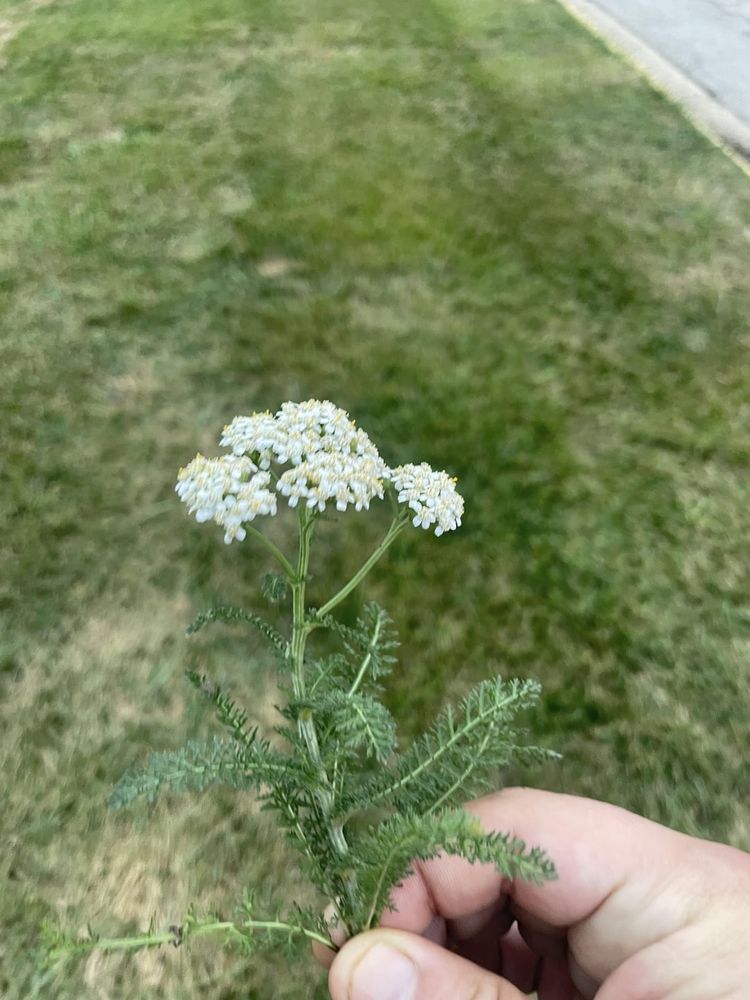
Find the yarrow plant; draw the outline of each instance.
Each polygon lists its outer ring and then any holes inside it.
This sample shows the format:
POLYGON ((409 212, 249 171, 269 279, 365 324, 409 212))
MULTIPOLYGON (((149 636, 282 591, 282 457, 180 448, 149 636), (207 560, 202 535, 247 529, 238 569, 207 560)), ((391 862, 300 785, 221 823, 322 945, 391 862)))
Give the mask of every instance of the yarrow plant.
POLYGON ((511 724, 516 712, 536 702, 540 690, 536 682, 497 678, 480 682, 457 707, 447 707, 407 749, 398 748, 395 720, 382 701, 383 681, 395 667, 396 635, 387 612, 370 602, 352 627, 332 615, 409 524, 441 535, 460 527, 464 506, 454 478, 423 463, 389 468, 366 433, 330 401, 285 402, 278 411, 238 416, 224 429, 220 444, 228 451, 216 459, 197 455, 179 474, 175 492, 197 521, 218 524, 227 544, 252 539, 265 546, 279 568, 263 580, 266 597, 279 602, 291 593, 290 633, 284 635, 250 611, 239 607, 215 607, 200 615, 187 630, 191 635, 210 622, 243 622, 263 633, 279 662, 279 686, 286 699, 272 737, 247 726, 247 714, 209 677, 188 673, 189 680, 212 705, 228 734, 201 745, 192 743, 177 752, 157 753, 122 777, 111 797, 111 806, 122 807, 141 795, 152 801, 160 791, 200 791, 215 781, 258 796, 273 813, 321 899, 333 903, 331 919, 293 904, 289 912, 258 914, 253 891, 247 890, 235 918, 188 913, 182 924, 132 937, 75 939, 51 930, 48 953, 53 957, 94 949, 133 950, 183 942, 191 936, 214 933, 244 946, 309 939, 336 948, 330 935, 334 922, 350 936, 377 924, 391 903, 391 890, 410 873, 413 862, 444 852, 495 866, 503 874, 540 883, 556 876, 553 864, 539 847, 530 849, 509 834, 485 831, 477 819, 459 807, 462 800, 490 787, 498 769, 515 757, 527 761, 557 755, 519 742, 511 724), (365 510, 388 496, 394 516, 384 538, 352 577, 318 607, 307 606, 308 569, 316 525, 325 511, 365 510), (288 556, 256 525, 279 514, 284 502, 298 514, 297 557, 288 556), (340 645, 339 652, 315 657, 307 646, 314 632, 327 630, 340 645))

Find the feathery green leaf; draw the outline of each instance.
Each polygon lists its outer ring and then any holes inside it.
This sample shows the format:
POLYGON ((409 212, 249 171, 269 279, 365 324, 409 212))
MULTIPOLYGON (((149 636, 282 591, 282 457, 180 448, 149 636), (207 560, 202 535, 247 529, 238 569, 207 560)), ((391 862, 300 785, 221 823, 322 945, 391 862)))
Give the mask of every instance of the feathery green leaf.
POLYGON ((324 687, 328 689, 332 689, 337 687, 342 688, 346 686, 349 673, 347 666, 347 658, 339 652, 334 654, 311 661, 307 668, 309 684, 308 689, 309 695, 313 696, 319 688, 324 687))
MULTIPOLYGON (((449 706, 441 711, 429 729, 413 742, 408 749, 397 757, 392 770, 375 778, 358 792, 354 791, 352 805, 389 803, 399 810, 423 814, 454 804, 491 787, 490 776, 494 770, 507 764, 518 749, 517 736, 510 724, 516 712, 537 702, 540 688, 537 682, 513 680, 506 682, 499 678, 482 682, 467 695, 456 709, 449 706)), ((533 753, 546 756, 545 751, 534 747, 533 753)))
POLYGON ((247 714, 243 707, 237 705, 220 687, 207 676, 199 674, 194 671, 186 671, 186 677, 197 690, 213 704, 220 722, 231 732, 237 742, 246 747, 253 745, 256 739, 256 733, 247 729, 247 714))
POLYGON ((368 757, 384 763, 396 749, 396 723, 386 706, 369 695, 358 692, 354 693, 333 689, 312 704, 315 715, 321 718, 324 745, 331 738, 350 751, 363 750, 368 757))
POLYGON ((357 915, 357 925, 367 929, 376 925, 385 909, 389 907, 391 890, 412 873, 414 859, 428 860, 441 852, 464 857, 471 862, 492 863, 498 871, 509 878, 519 877, 539 884, 557 877, 554 865, 540 848, 527 851, 524 843, 506 834, 486 832, 478 818, 462 810, 451 810, 434 815, 422 816, 411 813, 395 816, 383 821, 370 833, 354 842, 353 847, 362 909, 357 915))
POLYGON ((262 784, 277 780, 294 768, 293 761, 256 739, 250 747, 240 747, 235 743, 215 738, 207 744, 192 742, 180 750, 150 754, 144 764, 133 767, 119 780, 109 798, 109 806, 119 808, 144 795, 148 801, 153 801, 161 789, 166 789, 175 792, 200 791, 208 785, 218 782, 240 789, 258 789, 262 784))
POLYGON ((199 614, 187 628, 185 633, 189 636, 197 633, 207 624, 214 622, 230 623, 240 621, 250 624, 266 637, 277 652, 284 656, 286 652, 286 644, 283 638, 275 628, 253 613, 242 608, 231 606, 215 606, 199 614))
POLYGON ((272 603, 280 603, 286 598, 288 591, 288 580, 283 576, 276 573, 269 572, 263 575, 261 586, 263 595, 272 603))
POLYGON ((318 623, 337 634, 342 639, 347 655, 349 670, 355 690, 364 682, 374 682, 390 673, 396 661, 393 651, 399 646, 397 634, 390 616, 375 602, 370 602, 363 607, 363 613, 354 626, 345 625, 328 615, 318 623))

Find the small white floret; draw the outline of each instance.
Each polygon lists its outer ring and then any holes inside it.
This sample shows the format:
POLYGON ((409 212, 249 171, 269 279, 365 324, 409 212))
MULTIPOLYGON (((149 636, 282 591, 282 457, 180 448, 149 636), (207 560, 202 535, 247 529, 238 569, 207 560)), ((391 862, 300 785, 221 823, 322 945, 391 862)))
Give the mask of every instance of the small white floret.
POLYGON ((407 505, 414 513, 412 520, 414 526, 428 529, 435 523, 435 534, 440 535, 460 526, 464 508, 464 500, 455 488, 456 480, 443 471, 436 472, 426 462, 419 465, 409 464, 390 470, 389 477, 396 488, 398 501, 407 505))
POLYGON ((242 525, 261 515, 275 515, 277 508, 276 495, 268 489, 270 482, 270 473, 260 470, 249 457, 232 454, 210 459, 199 454, 188 466, 180 470, 175 490, 180 498, 199 522, 213 521, 225 529, 224 541, 228 543, 235 539, 242 540, 246 537, 246 532, 242 525))

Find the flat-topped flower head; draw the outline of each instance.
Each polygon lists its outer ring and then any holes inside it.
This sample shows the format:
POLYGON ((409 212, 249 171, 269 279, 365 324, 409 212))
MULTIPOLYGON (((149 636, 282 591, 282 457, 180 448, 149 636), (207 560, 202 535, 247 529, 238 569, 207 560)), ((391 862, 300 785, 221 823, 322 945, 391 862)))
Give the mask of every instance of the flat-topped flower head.
POLYGON ((308 507, 323 511, 328 501, 335 501, 337 510, 345 511, 350 504, 357 510, 368 509, 370 501, 375 497, 382 498, 384 494, 384 481, 388 470, 380 457, 320 451, 282 474, 277 485, 278 491, 288 498, 289 505, 294 508, 302 498, 308 507))
POLYGON ((220 442, 222 446, 231 447, 235 455, 250 455, 262 469, 268 468, 272 460, 284 465, 298 466, 319 452, 336 453, 340 455, 359 455, 379 459, 377 450, 364 431, 357 428, 346 412, 329 401, 311 399, 303 402, 285 402, 273 417, 268 411, 247 416, 238 416, 225 428, 220 442))
POLYGON ((358 510, 367 509, 372 498, 382 498, 388 469, 368 435, 356 426, 345 411, 326 400, 311 399, 303 402, 285 402, 273 417, 269 411, 235 418, 224 430, 221 442, 238 456, 248 456, 263 470, 271 468, 272 461, 288 468, 278 477, 277 489, 294 508, 302 498, 308 507, 323 512, 328 502, 334 501, 338 510, 343 511, 352 505, 358 510))
POLYGON ((279 431, 275 418, 269 411, 254 413, 250 416, 236 416, 231 424, 224 427, 220 442, 222 446, 231 448, 235 456, 252 455, 256 456, 258 467, 266 471, 270 466, 272 457, 279 446, 279 431))
POLYGON ((464 508, 464 500, 455 488, 456 480, 443 471, 434 471, 429 464, 423 462, 419 465, 407 464, 390 470, 390 478, 398 492, 398 501, 407 504, 414 513, 412 520, 414 526, 429 529, 434 523, 436 536, 460 526, 464 508))
POLYGON ((464 501, 455 489, 455 480, 424 463, 389 469, 366 433, 355 425, 346 411, 325 400, 312 399, 301 402, 285 402, 275 414, 267 411, 236 417, 223 430, 220 444, 232 452, 212 460, 199 455, 179 475, 176 491, 199 521, 212 520, 224 528, 226 542, 246 537, 242 525, 261 515, 274 515, 277 511, 277 493, 287 498, 290 508, 303 502, 306 507, 321 513, 332 502, 338 511, 368 509, 371 499, 384 497, 385 481, 392 480, 398 492, 398 500, 411 508, 415 527, 433 527, 437 536, 460 525, 464 501))
POLYGON ((269 472, 261 471, 247 456, 225 455, 218 458, 207 458, 199 454, 184 468, 180 469, 175 489, 182 502, 186 503, 189 513, 194 514, 199 522, 213 521, 225 529, 224 542, 229 543, 235 539, 242 540, 246 537, 246 532, 242 525, 261 515, 274 515, 278 509, 276 495, 267 489, 271 478, 269 472))

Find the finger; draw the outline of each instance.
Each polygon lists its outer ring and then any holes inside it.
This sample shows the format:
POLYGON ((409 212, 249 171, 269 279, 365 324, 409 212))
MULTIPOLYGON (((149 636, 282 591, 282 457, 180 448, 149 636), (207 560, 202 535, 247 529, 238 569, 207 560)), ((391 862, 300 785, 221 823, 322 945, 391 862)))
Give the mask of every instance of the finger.
POLYGON ((463 941, 472 939, 482 932, 491 923, 499 928, 498 937, 509 929, 513 921, 513 917, 496 904, 492 904, 457 920, 448 920, 448 929, 450 938, 458 943, 463 941))
POLYGON ((477 915, 478 919, 472 923, 465 919, 457 929, 452 922, 448 922, 448 947, 463 958, 487 970, 497 974, 501 974, 501 962, 500 943, 509 926, 509 915, 503 910, 493 909, 489 914, 485 911, 477 915))
POLYGON ((689 839, 619 808, 592 800, 523 788, 514 788, 468 803, 465 808, 480 818, 487 830, 507 832, 529 844, 543 847, 556 865, 559 880, 538 886, 518 879, 513 884, 487 865, 473 865, 459 857, 443 857, 415 864, 415 874, 394 890, 393 901, 399 911, 400 926, 425 926, 436 913, 453 922, 499 902, 509 892, 517 904, 551 928, 564 928, 587 919, 622 882, 642 873, 645 860, 668 863, 668 870, 673 872, 676 841, 689 839))
POLYGON ((531 946, 521 928, 514 926, 501 942, 501 974, 524 993, 534 993, 542 1000, 575 1000, 576 990, 570 974, 566 957, 546 957, 543 952, 531 946))
POLYGON ((415 865, 415 874, 394 890, 391 898, 396 910, 388 923, 408 929, 421 929, 437 913, 456 924, 480 910, 504 904, 507 897, 548 938, 567 930, 570 957, 580 968, 584 997, 589 983, 601 983, 619 964, 652 941, 673 933, 691 917, 692 875, 699 871, 705 880, 705 858, 697 864, 695 844, 701 844, 703 857, 708 846, 613 806, 591 800, 518 787, 469 803, 465 808, 478 816, 488 830, 508 832, 526 843, 541 846, 555 862, 559 879, 540 886, 518 880, 510 882, 488 865, 471 865, 463 858, 443 856, 415 865))
POLYGON ((576 988, 570 976, 567 963, 563 960, 544 959, 539 968, 535 983, 537 991, 538 1000, 583 1000, 583 996, 576 988))
MULTIPOLYGON (((325 921, 329 928, 329 934, 332 942, 339 948, 347 941, 347 933, 342 923, 336 919, 337 915, 336 910, 333 904, 327 904, 323 914, 325 921)), ((336 954, 335 950, 316 941, 312 941, 312 952, 319 964, 325 968, 330 968, 336 954)))
POLYGON ((525 994, 530 993, 535 987, 537 973, 540 967, 540 957, 531 950, 519 933, 518 929, 515 925, 502 939, 500 943, 500 966, 498 970, 509 981, 525 994))
POLYGON ((311 948, 315 960, 324 968, 329 969, 334 960, 336 953, 332 948, 327 947, 316 941, 312 941, 311 948))
POLYGON ((426 929, 422 932, 422 936, 431 941, 441 946, 445 946, 447 941, 447 932, 446 921, 441 917, 434 917, 426 929))
POLYGON ((556 927, 530 914, 517 904, 513 903, 510 908, 512 915, 516 917, 519 931, 524 940, 535 953, 547 958, 564 959, 567 954, 567 936, 566 929, 556 927))
MULTIPOLYGON (((441 946, 446 946, 448 934, 445 920, 440 917, 434 917, 430 923, 421 933, 427 939, 441 946)), ((312 941, 311 946, 313 955, 320 965, 326 968, 330 968, 336 956, 337 951, 317 941, 312 941)), ((346 931, 341 923, 336 923, 331 927, 330 936, 333 943, 340 949, 348 938, 346 931)), ((330 903, 323 912, 326 921, 330 926, 336 911, 330 903)))
POLYGON ((524 1000, 524 995, 508 982, 422 937, 406 932, 378 929, 359 936, 348 942, 337 956, 329 973, 329 987, 333 1000, 454 1000, 458 997, 471 997, 475 1000, 524 1000))

